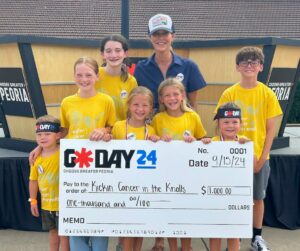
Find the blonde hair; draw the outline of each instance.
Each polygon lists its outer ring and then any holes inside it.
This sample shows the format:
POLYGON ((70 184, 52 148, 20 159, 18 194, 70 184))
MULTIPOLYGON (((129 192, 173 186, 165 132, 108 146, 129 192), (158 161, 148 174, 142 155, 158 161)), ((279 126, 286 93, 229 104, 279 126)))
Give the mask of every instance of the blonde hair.
POLYGON ((51 115, 44 115, 42 116, 38 118, 37 117, 36 123, 42 123, 46 122, 55 123, 60 125, 60 120, 57 118, 51 115))
POLYGON ((77 59, 74 65, 74 72, 76 72, 76 66, 82 64, 88 65, 91 69, 92 68, 96 75, 99 73, 99 66, 96 60, 90 57, 89 57, 83 56, 85 57, 79 57, 81 58, 77 59))
MULTIPOLYGON (((135 96, 136 97, 138 95, 142 95, 148 98, 151 107, 151 111, 153 107, 153 100, 154 100, 152 92, 147 88, 143 86, 138 86, 131 91, 128 96, 127 102, 128 108, 135 96)), ((130 118, 131 115, 129 109, 127 111, 127 118, 130 118)), ((151 116, 153 114, 150 114, 150 118, 151 116)))
MULTIPOLYGON (((158 92, 159 97, 162 97, 164 88, 170 86, 172 86, 178 89, 182 93, 184 97, 182 102, 180 106, 181 111, 184 112, 193 112, 193 110, 188 104, 188 102, 185 93, 185 89, 182 83, 178 80, 174 78, 169 78, 165 80, 159 85, 158 92)), ((164 104, 159 101, 159 110, 161 111, 165 111, 167 110, 164 104)))

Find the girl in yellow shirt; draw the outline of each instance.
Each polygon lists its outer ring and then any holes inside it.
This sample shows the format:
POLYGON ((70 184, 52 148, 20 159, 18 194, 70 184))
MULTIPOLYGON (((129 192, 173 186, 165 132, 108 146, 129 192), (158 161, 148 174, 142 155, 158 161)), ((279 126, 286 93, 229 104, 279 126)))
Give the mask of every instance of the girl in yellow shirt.
MULTIPOLYGON (((95 85, 98 78, 98 64, 94 59, 86 57, 82 57, 75 62, 74 69, 74 77, 76 84, 79 88, 79 93, 64 98, 61 105, 61 115, 60 113, 62 131, 64 136, 71 139, 89 139, 94 141, 109 140, 111 129, 115 122, 115 109, 113 101, 107 94, 96 92, 95 85)), ((70 246, 72 251, 98 251, 107 250, 108 246, 108 237, 92 236, 70 236, 70 246)))
MULTIPOLYGON (((162 82, 159 87, 158 90, 160 106, 160 111, 153 119, 152 124, 158 135, 163 140, 168 142, 172 140, 183 140, 186 142, 192 142, 205 136, 206 132, 197 113, 187 106, 186 101, 186 96, 184 87, 181 82, 172 77, 162 82)), ((191 238, 181 238, 182 251, 191 251, 191 238)), ((178 250, 176 238, 168 238, 170 249, 170 251, 176 251, 178 250)))
MULTIPOLYGON (((150 118, 152 112, 153 104, 153 96, 150 90, 145 87, 139 86, 131 91, 128 97, 127 103, 128 107, 127 118, 128 119, 116 122, 112 130, 112 135, 114 139, 139 140, 150 140, 154 142, 158 141, 160 137, 156 136, 155 130, 149 125, 145 122, 150 118)), ((120 239, 124 251, 139 251, 141 250, 143 238, 137 237, 125 237, 120 239)))
POLYGON ((99 68, 99 79, 96 83, 96 90, 111 96, 114 102, 116 109, 116 117, 117 121, 126 119, 127 103, 128 95, 132 89, 134 89, 137 85, 136 79, 131 75, 128 72, 127 66, 124 62, 128 55, 128 45, 126 40, 123 36, 119 35, 114 35, 106 37, 102 40, 100 48, 104 63, 102 67, 99 68))

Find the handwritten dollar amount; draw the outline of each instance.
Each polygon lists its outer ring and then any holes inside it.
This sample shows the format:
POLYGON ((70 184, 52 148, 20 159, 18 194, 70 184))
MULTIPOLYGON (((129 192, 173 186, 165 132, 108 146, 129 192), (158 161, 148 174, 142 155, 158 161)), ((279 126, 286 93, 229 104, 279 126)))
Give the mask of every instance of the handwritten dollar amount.
POLYGON ((140 196, 130 196, 129 198, 129 202, 130 201, 134 202, 136 207, 150 207, 150 201, 141 199, 140 196))
POLYGON ((252 194, 251 189, 251 187, 245 186, 204 186, 204 184, 201 188, 201 194, 203 195, 222 196, 249 196, 252 194))

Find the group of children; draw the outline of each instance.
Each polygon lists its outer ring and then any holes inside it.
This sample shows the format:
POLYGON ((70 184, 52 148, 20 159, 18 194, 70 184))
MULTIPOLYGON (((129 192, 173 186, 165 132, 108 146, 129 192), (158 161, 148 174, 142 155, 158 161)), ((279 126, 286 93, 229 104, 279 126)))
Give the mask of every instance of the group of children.
MULTIPOLYGON (((39 217, 37 201, 38 189, 41 194, 41 211, 43 228, 49 231, 50 250, 69 250, 68 237, 58 236, 58 207, 59 197, 58 193, 59 149, 58 142, 60 138, 79 139, 88 139, 96 141, 107 141, 114 139, 163 141, 182 140, 189 142, 200 140, 207 145, 212 141, 236 141, 244 143, 250 140, 254 142, 254 212, 252 248, 256 250, 268 250, 261 236, 263 212, 263 202, 270 170, 268 157, 275 131, 275 120, 281 113, 281 109, 274 93, 263 84, 257 81, 258 74, 263 68, 263 54, 260 49, 253 47, 246 47, 241 49, 236 56, 236 69, 241 75, 240 82, 227 89, 221 97, 215 111, 218 131, 217 135, 211 139, 206 137, 206 133, 199 116, 188 104, 184 87, 180 81, 173 78, 166 79, 159 85, 158 96, 160 107, 158 114, 152 114, 154 96, 146 87, 138 86, 133 76, 129 75, 123 62, 127 55, 128 47, 121 36, 113 36, 102 40, 101 52, 106 65, 99 68, 97 62, 93 58, 84 57, 77 60, 74 66, 74 78, 79 90, 76 94, 63 99, 61 106, 60 122, 48 115, 38 119, 36 125, 36 138, 38 146, 31 154, 31 160, 35 159, 31 168, 29 184, 31 211, 34 216, 39 217), (229 111, 238 111, 233 113, 229 111)), ((69 238, 71 251, 97 250, 106 251, 108 247, 108 237, 83 237, 73 236, 69 238)), ((119 240, 124 251, 140 251, 142 247, 142 238, 124 237, 119 240)), ((240 239, 228 239, 228 251, 239 251, 240 239)), ((210 251, 221 251, 221 239, 210 239, 210 251)), ((181 238, 181 246, 183 251, 191 251, 191 238, 181 238)), ((177 251, 177 242, 175 238, 168 238, 170 251, 177 251)))

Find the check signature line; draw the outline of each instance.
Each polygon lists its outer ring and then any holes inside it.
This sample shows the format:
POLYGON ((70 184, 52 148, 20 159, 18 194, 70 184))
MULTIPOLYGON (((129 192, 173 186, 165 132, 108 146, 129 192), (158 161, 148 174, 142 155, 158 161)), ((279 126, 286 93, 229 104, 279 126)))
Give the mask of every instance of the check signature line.
POLYGON ((93 222, 95 223, 87 223, 85 224, 96 225, 147 225, 144 223, 118 223, 120 222, 112 223, 114 222, 110 223, 106 223, 100 222, 102 223, 93 222))
POLYGON ((168 225, 213 225, 228 226, 247 226, 251 224, 236 224, 220 223, 168 223, 168 225))

